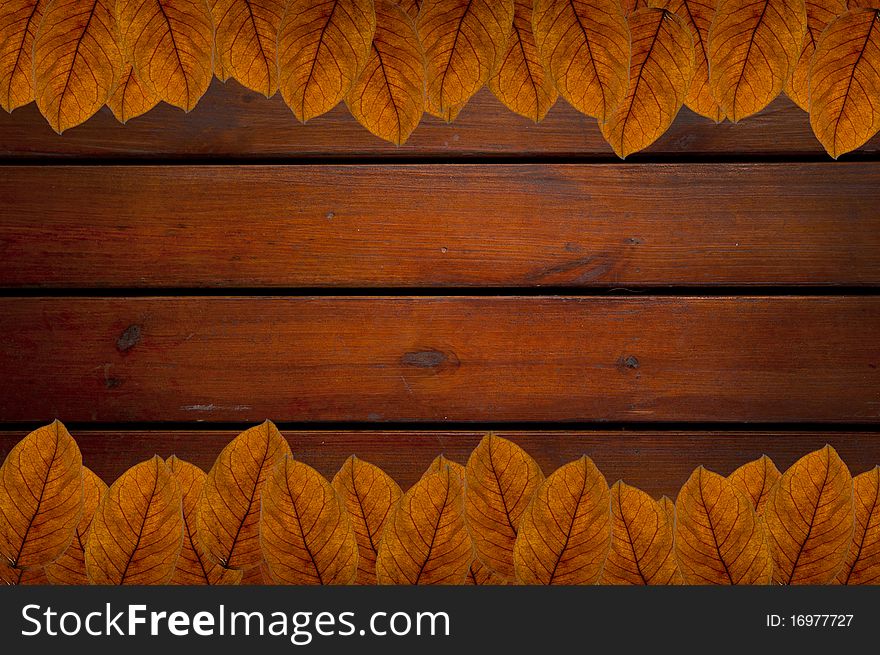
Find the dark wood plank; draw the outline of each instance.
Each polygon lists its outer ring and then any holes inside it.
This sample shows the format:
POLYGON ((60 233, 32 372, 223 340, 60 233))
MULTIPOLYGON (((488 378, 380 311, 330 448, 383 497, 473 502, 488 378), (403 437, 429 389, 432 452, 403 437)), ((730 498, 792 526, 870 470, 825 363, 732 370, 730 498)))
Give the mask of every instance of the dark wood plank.
MULTIPOLYGON (((783 471, 799 457, 828 443, 835 447, 854 475, 870 469, 880 461, 880 434, 835 432, 681 432, 675 431, 511 432, 502 430, 498 433, 517 442, 537 460, 547 475, 562 464, 587 454, 595 461, 610 483, 620 479, 640 487, 656 497, 666 494, 673 498, 696 466, 701 465, 726 475, 743 463, 767 453, 783 471)), ((434 457, 441 453, 464 464, 483 433, 457 431, 427 432, 286 432, 295 456, 331 478, 349 455, 354 454, 383 468, 405 488, 415 482, 434 457)), ((228 431, 123 431, 77 431, 73 433, 82 450, 84 463, 109 483, 129 467, 155 454, 165 457, 175 454, 208 470, 219 452, 237 433, 228 431)), ((0 462, 25 432, 0 432, 0 462)))
POLYGON ((178 167, 7 167, 0 177, 0 287, 318 287, 570 286, 877 285, 880 279, 880 164, 830 164, 603 165, 481 165, 178 167))
POLYGON ((0 302, 0 416, 5 421, 45 421, 57 417, 66 421, 258 421, 268 417, 278 421, 793 421, 880 422, 880 297, 641 297, 518 297, 122 298, 4 298, 0 302))
MULTIPOLYGON (((451 126, 427 115, 406 146, 399 148, 377 139, 355 122, 343 105, 303 126, 298 123, 278 95, 269 101, 231 81, 224 85, 216 81, 194 112, 188 114, 164 105, 122 127, 106 108, 86 124, 57 137, 32 104, 9 115, 0 112, 0 157, 11 157, 196 158, 429 157, 577 157, 613 160, 615 156, 602 138, 595 120, 583 116, 561 101, 540 126, 509 112, 485 89, 476 96, 451 126)), ((684 109, 668 132, 646 151, 633 156, 634 161, 673 156, 827 157, 810 130, 808 115, 782 96, 765 111, 736 125, 729 123, 717 125, 684 109)), ((880 153, 880 138, 875 138, 858 151, 862 157, 880 153)))

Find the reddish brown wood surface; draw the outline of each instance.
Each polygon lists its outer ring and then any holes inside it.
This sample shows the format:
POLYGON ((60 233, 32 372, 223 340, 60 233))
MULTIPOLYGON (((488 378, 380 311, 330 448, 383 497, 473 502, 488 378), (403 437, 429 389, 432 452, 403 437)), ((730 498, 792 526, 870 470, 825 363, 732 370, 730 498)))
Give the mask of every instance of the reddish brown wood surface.
POLYGON ((627 297, 500 297, 147 298, 8 298, 0 300, 0 417, 7 421, 193 421, 411 421, 834 421, 877 422, 880 418, 880 297, 743 297, 727 298, 627 297))
MULTIPOLYGON (((371 135, 354 120, 343 105, 305 125, 300 125, 278 95, 269 100, 230 81, 225 86, 215 80, 210 91, 190 115, 164 105, 124 126, 116 121, 108 109, 60 137, 54 133, 33 104, 8 115, 0 112, 0 157, 84 157, 158 159, 165 158, 300 158, 329 157, 349 159, 363 157, 580 157, 612 160, 617 159, 601 135, 595 120, 585 117, 561 101, 539 126, 508 111, 484 88, 450 125, 427 115, 406 146, 398 148, 371 135)), ((810 130, 808 115, 782 96, 761 113, 735 125, 728 122, 718 125, 683 109, 669 131, 647 150, 631 157, 635 160, 679 156, 692 157, 827 157, 810 130)), ((864 156, 875 156, 880 150, 880 138, 876 137, 858 151, 864 156)))
POLYGON ((868 285, 880 282, 880 164, 819 164, 611 165, 456 165, 88 167, 7 167, 0 178, 0 287, 317 287, 571 286, 868 285))

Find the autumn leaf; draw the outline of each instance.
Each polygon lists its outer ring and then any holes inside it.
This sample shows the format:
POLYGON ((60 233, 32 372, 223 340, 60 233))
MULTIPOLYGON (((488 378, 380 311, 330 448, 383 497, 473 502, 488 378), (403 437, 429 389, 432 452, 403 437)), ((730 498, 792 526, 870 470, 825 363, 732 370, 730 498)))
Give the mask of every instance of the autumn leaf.
POLYGON ((674 537, 675 525, 676 519, 674 502, 667 496, 663 496, 658 502, 663 510, 669 525, 673 532, 673 539, 674 537))
POLYGON ((415 21, 417 20, 420 12, 420 6, 423 4, 424 0, 398 0, 397 4, 415 21))
POLYGON ((801 108, 805 111, 810 112, 810 93, 809 84, 812 59, 820 36, 827 26, 838 16, 847 10, 846 0, 805 0, 807 23, 807 30, 805 34, 799 55, 785 86, 786 94, 801 108))
POLYGON ((385 524, 402 495, 401 489, 394 480, 379 468, 354 456, 350 456, 332 480, 332 485, 342 500, 348 512, 357 542, 359 556, 356 584, 376 584, 376 560, 379 544, 385 524))
POLYGON ((848 0, 847 5, 847 9, 851 10, 859 8, 865 8, 880 9, 880 0, 848 0))
POLYGON ((810 122, 815 135, 829 154, 835 158, 861 146, 880 130, 880 9, 855 9, 844 14, 829 24, 818 40, 810 72, 810 122))
POLYGON ((610 548, 611 536, 610 500, 607 482, 590 459, 585 456, 580 459, 563 466, 543 481, 537 490, 523 516, 514 548, 514 563, 517 580, 523 584, 565 585, 580 584, 595 584, 600 577, 610 548))
POLYGON ((185 111, 192 110, 209 87, 213 74, 213 37, 214 31, 212 17, 206 0, 118 0, 118 18, 122 42, 127 58, 132 64, 139 80, 160 99, 185 111))
POLYGON ((675 540, 678 564, 687 584, 751 585, 770 584, 772 561, 765 532, 748 498, 727 479, 700 466, 681 489, 676 502, 676 527, 675 540))
POLYGON ((625 98, 629 84, 630 48, 630 32, 619 0, 535 0, 533 19, 534 34, 543 61, 560 94, 576 109, 589 116, 596 117, 603 123, 625 98))
POLYGON ((44 12, 50 0, 4 0, 0 5, 0 107, 9 112, 34 100, 33 75, 33 48, 37 32, 44 12))
POLYGON ((0 558, 14 569, 40 568, 61 556, 73 540, 83 507, 82 459, 78 446, 62 423, 57 421, 33 431, 12 448, 0 468, 0 558))
POLYGON ((880 584, 880 467, 876 467, 870 471, 860 474, 853 479, 853 486, 855 517, 853 540, 843 567, 836 577, 836 582, 849 585, 870 584, 880 584))
POLYGON ((735 123, 761 110, 780 94, 800 53, 806 31, 806 14, 804 0, 719 0, 708 38, 707 49, 710 72, 710 89, 725 115, 735 123))
POLYGON ((427 60, 427 102, 441 116, 446 116, 452 107, 462 107, 488 80, 496 60, 507 43, 513 24, 513 0, 423 0, 417 23, 427 60))
POLYGON ((425 109, 428 114, 437 118, 447 123, 452 123, 458 116, 467 104, 466 102, 456 106, 448 107, 445 111, 434 105, 433 105, 428 98, 425 109))
POLYGON ((397 145, 405 143, 420 121, 425 109, 425 87, 426 65, 415 23, 404 11, 390 0, 376 0, 376 30, 370 54, 365 67, 346 97, 346 103, 355 119, 375 135, 397 145))
POLYGON ((625 14, 628 16, 636 11, 640 9, 646 8, 650 6, 647 0, 622 0, 621 4, 625 14))
POLYGON ((508 440, 489 434, 483 438, 468 460, 465 472, 465 501, 467 523, 472 537, 477 557, 490 568, 506 578, 513 578, 515 573, 513 551, 522 517, 535 492, 544 479, 544 475, 535 460, 519 446, 508 440))
POLYGON ((259 540, 260 499, 264 484, 277 463, 291 454, 290 447, 272 422, 267 421, 242 433, 223 449, 208 474, 199 503, 197 518, 196 542, 211 559, 225 568, 246 570, 258 566, 262 559, 259 540))
POLYGON ((765 455, 756 460, 746 463, 735 470, 729 477, 732 484, 748 498, 752 501, 752 505, 758 514, 762 513, 771 489, 776 482, 780 478, 781 474, 771 459, 765 455))
POLYGON ((113 0, 68 0, 48 3, 34 43, 33 58, 33 78, 35 98, 40 111, 55 131, 61 133, 86 121, 106 103, 115 88, 123 68, 123 60, 116 41, 116 26, 113 0))
POLYGON ((372 0, 291 0, 281 24, 278 41, 281 92, 285 101, 299 120, 305 122, 330 110, 344 98, 367 63, 376 27, 376 16, 372 0))
POLYGON ((276 584, 272 578, 264 561, 262 561, 259 566, 253 568, 242 572, 242 578, 239 585, 246 586, 259 586, 272 585, 276 584))
POLYGON ((472 561, 464 584, 479 586, 503 586, 509 584, 509 580, 505 577, 482 562, 479 557, 475 557, 472 561))
POLYGON ((117 120, 124 124, 129 120, 145 114, 156 106, 159 102, 159 98, 155 95, 144 85, 139 81, 133 67, 126 63, 124 71, 116 88, 107 103, 117 120))
POLYGON ((46 585, 51 584, 43 568, 41 567, 26 570, 11 567, 4 561, 0 561, 0 585, 15 586, 46 585))
POLYGON ((88 468, 83 467, 82 471, 83 487, 83 509, 71 544, 59 558, 45 566, 45 573, 49 581, 53 584, 62 585, 85 585, 89 582, 85 565, 85 547, 93 518, 102 499, 108 488, 106 484, 88 468))
POLYGON ((472 541, 466 527, 464 512, 464 489, 460 477, 447 465, 438 473, 427 474, 403 495, 387 523, 379 546, 376 567, 378 583, 398 585, 463 584, 474 556, 472 541))
POLYGON ((152 459, 135 465, 114 482, 104 495, 93 518, 85 551, 86 574, 92 584, 113 585, 142 585, 167 584, 172 577, 183 542, 184 530, 180 488, 175 478, 162 459, 156 456, 152 459))
POLYGON ((465 467, 460 463, 447 459, 442 453, 434 459, 422 475, 422 479, 434 474, 443 472, 448 467, 456 477, 464 484, 465 480, 465 467))
POLYGON ((783 584, 827 584, 833 580, 843 565, 849 550, 854 530, 853 481, 849 471, 833 448, 828 446, 801 458, 783 474, 771 491, 764 510, 774 564, 773 578, 775 582, 783 584))

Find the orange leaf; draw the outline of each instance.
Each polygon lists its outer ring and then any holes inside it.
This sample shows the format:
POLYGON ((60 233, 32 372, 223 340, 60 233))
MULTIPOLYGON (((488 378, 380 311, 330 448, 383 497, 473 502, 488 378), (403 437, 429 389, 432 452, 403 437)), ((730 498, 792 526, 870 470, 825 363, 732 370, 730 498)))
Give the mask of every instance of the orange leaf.
POLYGON ((826 584, 834 580, 845 561, 852 541, 854 527, 853 482, 849 471, 833 448, 827 446, 801 458, 786 471, 772 489, 764 510, 774 564, 773 579, 780 584, 826 584))
POLYGON ((376 567, 378 583, 400 585, 463 584, 474 556, 472 542, 467 530, 464 515, 464 491, 460 477, 447 466, 438 473, 427 474, 403 495, 386 526, 379 546, 376 567))
POLYGON ((533 29, 542 59, 559 92, 570 104, 583 113, 604 122, 625 98, 629 84, 630 48, 630 32, 619 0, 534 0, 533 29))
POLYGON ((508 579, 484 564, 478 557, 475 557, 470 566, 465 582, 466 585, 487 586, 501 586, 510 584, 508 579))
POLYGON ((810 112, 810 95, 809 84, 811 63, 820 36, 825 29, 836 17, 845 12, 847 8, 845 0, 806 0, 807 31, 804 37, 800 53, 785 86, 786 94, 800 107, 805 111, 810 112))
POLYGON ((9 112, 34 100, 33 75, 33 48, 38 28, 49 0, 4 0, 0 5, 0 107, 9 112))
POLYGON ((262 510, 260 522, 260 534, 262 550, 269 573, 275 581, 284 584, 307 585, 346 585, 354 582, 358 571, 358 544, 344 502, 329 483, 314 469, 288 456, 279 463, 268 480, 262 498, 262 510))
POLYGON ((538 488, 522 519, 514 549, 514 562, 517 580, 524 584, 566 585, 579 584, 595 584, 599 579, 610 548, 611 536, 610 500, 607 482, 590 459, 585 456, 580 459, 563 466, 547 478, 538 488))
POLYGON ((869 8, 876 9, 880 8, 880 0, 848 0, 847 4, 847 8, 851 10, 859 8, 869 8))
POLYGON ((403 144, 418 125, 425 110, 425 61, 415 23, 404 11, 390 0, 376 0, 376 30, 370 54, 365 67, 346 97, 346 102, 354 118, 375 135, 397 145, 403 144))
POLYGON ((441 454, 434 459, 423 474, 422 479, 434 474, 443 472, 448 467, 456 477, 464 484, 465 478, 465 467, 459 463, 454 461, 448 460, 445 456, 441 454))
POLYGON ((764 529, 753 508, 750 500, 727 479, 700 466, 681 489, 676 502, 676 525, 675 542, 679 567, 687 584, 742 584, 747 585, 770 584, 772 562, 764 529))
POLYGON ((43 568, 41 567, 25 570, 11 567, 4 561, 0 563, 0 585, 15 586, 46 585, 51 584, 43 568))
POLYGON ((123 60, 116 41, 116 26, 113 0, 72 0, 50 2, 46 7, 41 25, 35 40, 33 53, 34 89, 38 107, 53 129, 59 133, 83 123, 96 113, 107 101, 115 88, 123 68, 123 60))
POLYGON ((446 116, 451 108, 464 105, 488 80, 495 62, 505 47, 512 28, 514 9, 512 0, 424 0, 418 19, 418 29, 425 50, 427 62, 427 92, 428 104, 434 107, 440 116, 446 116))
POLYGON ((264 484, 274 468, 284 457, 291 454, 290 447, 272 422, 267 421, 242 433, 223 449, 208 474, 199 503, 197 518, 196 542, 211 559, 225 568, 247 570, 259 565, 262 560, 259 539, 260 500, 264 484))
POLYGON ((400 487, 381 469, 352 455, 346 461, 332 481, 332 485, 343 501, 348 511, 357 541, 359 555, 356 583, 361 584, 376 584, 376 560, 379 544, 385 524, 402 495, 400 487))
POLYGON ((668 496, 664 496, 658 501, 665 514, 669 525, 673 532, 673 539, 674 535, 676 518, 674 501, 672 501, 668 496))
POLYGON ((880 9, 856 9, 848 12, 830 23, 819 39, 813 59, 810 74, 810 120, 813 131, 828 153, 835 158, 861 146, 880 130, 880 9))
POLYGON ((131 64, 126 64, 124 72, 120 79, 119 83, 107 103, 117 120, 124 124, 129 120, 145 114, 156 106, 159 102, 159 98, 152 93, 147 87, 140 82, 131 64))
POLYGON ((167 584, 172 577, 183 542, 184 530, 180 488, 173 475, 161 458, 156 456, 152 459, 135 465, 114 482, 104 495, 93 519, 85 551, 86 572, 91 583, 105 585, 140 585, 167 584))
POLYGON ((83 585, 89 584, 85 564, 85 547, 93 518, 102 499, 108 488, 106 484, 88 468, 83 467, 82 471, 83 483, 83 510, 72 541, 70 545, 62 555, 55 561, 46 565, 45 572, 48 579, 52 584, 83 585))
POLYGON ((736 122, 762 110, 780 93, 800 53, 806 31, 806 15, 804 0, 719 0, 715 16, 710 29, 707 49, 710 72, 710 89, 726 116, 736 122))
POLYGON ((782 475, 768 456, 763 456, 758 459, 743 465, 736 469, 729 477, 732 484, 748 498, 752 501, 752 505, 758 514, 762 513, 771 489, 782 475))
POLYGON ((621 4, 625 14, 628 16, 638 10, 649 7, 649 3, 645 0, 622 0, 621 4))
POLYGON ((11 450, 0 468, 0 557, 16 570, 42 567, 62 555, 73 539, 81 516, 83 504, 82 460, 77 444, 58 420, 30 433, 11 450))
POLYGON ((425 110, 430 115, 440 119, 447 123, 451 123, 455 120, 466 105, 466 102, 459 105, 453 106, 448 108, 444 111, 440 110, 438 106, 432 105, 429 98, 426 102, 425 110))
POLYGON ((515 575, 513 551, 522 517, 535 492, 545 478, 535 460, 519 446, 508 440, 489 434, 483 438, 469 458, 465 473, 466 487, 465 497, 467 523, 473 539, 477 557, 490 568, 504 577, 511 578, 515 575))
POLYGON ((272 585, 276 584, 272 579, 267 567, 265 561, 262 561, 259 566, 253 568, 246 571, 242 572, 242 578, 239 585, 248 586, 254 585, 259 586, 272 585))
POLYGON ((278 42, 280 70, 280 88, 285 101, 299 120, 304 122, 325 113, 337 105, 346 95, 368 61, 376 26, 376 16, 372 0, 291 0, 281 24, 278 42))
POLYGON ((853 478, 855 515, 855 526, 852 544, 843 567, 837 576, 836 581, 841 584, 855 585, 860 584, 880 584, 880 467, 876 467, 872 470, 861 474, 853 478))
POLYGON ((207 90, 213 75, 213 20, 206 0, 119 0, 118 9, 119 27, 128 61, 132 63, 139 80, 161 100, 187 111, 192 110, 207 90))
POLYGON ((400 0, 396 3, 415 21, 417 20, 420 12, 420 8, 424 1, 425 0, 400 0))

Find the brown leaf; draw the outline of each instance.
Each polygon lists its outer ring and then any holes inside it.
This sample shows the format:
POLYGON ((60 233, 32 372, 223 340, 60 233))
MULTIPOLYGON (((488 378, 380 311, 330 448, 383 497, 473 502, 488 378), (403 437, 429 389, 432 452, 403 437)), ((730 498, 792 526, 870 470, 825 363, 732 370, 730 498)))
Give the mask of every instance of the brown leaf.
POLYGON ((0 5, 0 108, 10 112, 34 100, 33 75, 33 46, 42 17, 49 0, 4 0, 0 5))
POLYGON ((287 2, 283 0, 209 0, 216 30, 215 39, 218 58, 221 62, 221 70, 248 88, 270 97, 274 95, 278 88, 277 43, 280 25, 287 2))
POLYGON ((675 523, 676 521, 675 506, 674 502, 668 496, 664 496, 658 501, 665 514, 669 525, 673 532, 673 538, 674 540, 675 523))
POLYGON ((113 483, 102 499, 93 519, 85 551, 86 572, 91 583, 105 585, 142 585, 167 584, 172 577, 182 545, 184 532, 181 493, 178 483, 162 459, 156 456, 151 460, 145 461, 132 467, 113 483))
POLYGON ((734 486, 752 501, 752 505, 758 514, 762 513, 771 489, 781 475, 772 460, 765 455, 756 460, 746 463, 735 470, 728 478, 734 486))
POLYGON ((539 486, 522 519, 514 551, 514 562, 517 580, 523 584, 595 584, 599 579, 610 548, 611 534, 610 499, 607 482, 590 459, 585 456, 580 459, 563 466, 551 475, 539 486))
POLYGON ((372 0, 291 0, 281 24, 278 42, 280 70, 280 88, 285 101, 299 120, 304 122, 321 115, 333 108, 344 98, 367 63, 376 26, 376 16, 372 0))
POLYGON ((433 106, 440 116, 446 116, 453 107, 463 106, 488 80, 496 60, 505 47, 512 28, 514 9, 512 0, 423 0, 418 20, 418 31, 422 40, 427 60, 427 91, 428 105, 433 106))
POLYGON ((4 560, 0 564, 0 585, 15 586, 48 585, 51 583, 42 567, 25 570, 11 567, 4 560))
POLYGON ((390 0, 376 0, 376 30, 369 57, 363 70, 346 97, 346 102, 354 118, 375 135, 397 145, 403 145, 418 125, 425 110, 425 87, 426 65, 415 23, 404 11, 390 0))
POLYGON ((383 529, 394 508, 402 495, 402 491, 395 481, 381 469, 352 455, 346 461, 332 481, 332 485, 344 502, 351 520, 358 546, 358 569, 356 584, 376 584, 376 559, 383 529))
POLYGON ((630 44, 630 32, 619 0, 535 0, 533 20, 533 28, 541 57, 559 92, 570 104, 583 113, 604 122, 625 98, 629 84, 630 44))
POLYGON ((415 21, 417 20, 420 12, 420 8, 424 1, 425 0, 398 0, 397 4, 415 21))
POLYGON ((276 464, 291 453, 289 445, 272 422, 267 421, 242 433, 223 449, 208 474, 198 508, 196 540, 208 557, 225 568, 247 570, 259 565, 262 560, 259 539, 260 500, 263 486, 276 464))
POLYGON ((695 66, 694 76, 685 99, 685 105, 692 111, 720 123, 724 118, 724 114, 709 88, 709 67, 707 47, 710 26, 715 15, 717 0, 651 0, 649 4, 653 7, 664 8, 676 14, 688 24, 694 42, 695 66))
POLYGON ((59 558, 53 562, 46 565, 45 572, 48 579, 52 584, 63 585, 85 585, 89 583, 85 565, 85 547, 93 518, 102 499, 108 488, 106 484, 88 468, 83 467, 82 471, 83 483, 83 506, 82 513, 71 544, 59 558))
POLYGON ((442 453, 434 459, 423 474, 422 479, 434 474, 443 472, 448 467, 451 471, 464 485, 465 477, 465 467, 459 463, 448 460, 442 453))
POLYGON ((694 49, 691 34, 683 20, 665 9, 648 8, 639 10, 630 15, 629 21, 632 37, 632 54, 629 89, 624 99, 601 126, 602 133, 617 155, 623 158, 650 145, 669 128, 683 103, 694 73, 694 49))
POLYGON ((843 565, 851 544, 854 526, 853 481, 849 471, 833 448, 828 446, 801 458, 786 471, 772 489, 764 510, 774 564, 773 578, 775 582, 783 584, 827 584, 833 580, 843 565))
POLYGON ((358 571, 358 544, 344 502, 327 480, 312 468, 287 456, 279 463, 268 480, 262 498, 262 512, 260 522, 260 534, 262 550, 271 578, 282 584, 307 585, 346 585, 354 582, 358 571))
POLYGON ((810 97, 809 82, 812 59, 820 36, 826 27, 838 16, 846 11, 846 0, 806 0, 807 30, 796 62, 786 83, 785 90, 787 95, 800 107, 805 111, 810 112, 810 97))
POLYGON ((12 567, 18 569, 37 568, 55 560, 67 549, 73 539, 82 512, 83 502, 82 462, 79 447, 59 420, 30 433, 11 450, 0 468, 0 558, 12 567))
POLYGON ((509 580, 483 563, 478 557, 474 557, 469 569, 465 582, 466 585, 487 586, 502 586, 510 584, 509 580))
POLYGON ((641 490, 619 481, 611 489, 612 527, 611 549, 606 560, 602 577, 602 584, 668 585, 678 583, 678 572, 673 547, 673 531, 665 508, 641 490))
POLYGON ((472 542, 467 530, 464 515, 464 490, 460 477, 447 465, 440 472, 426 475, 402 496, 386 526, 379 547, 376 565, 378 583, 400 585, 463 584, 474 556, 472 542))
POLYGON ((117 120, 124 124, 129 120, 145 114, 156 106, 160 102, 159 98, 140 82, 131 64, 126 64, 124 72, 120 79, 119 83, 107 103, 117 120))
POLYGON ((458 116, 467 104, 466 102, 456 106, 450 107, 443 111, 438 107, 431 104, 430 100, 426 100, 426 105, 425 109, 428 114, 442 120, 447 123, 452 123, 458 116))
POLYGON ((116 26, 113 0, 71 0, 50 2, 45 9, 41 26, 36 36, 33 53, 34 89, 37 106, 52 128, 59 133, 83 123, 96 113, 107 101, 115 88, 123 69, 123 60, 116 41, 116 26))
POLYGON ((185 111, 192 110, 209 87, 213 74, 213 20, 206 0, 119 0, 118 9, 119 26, 123 45, 128 59, 132 64, 140 81, 160 99, 185 111))
POLYGON ((847 8, 851 10, 859 8, 869 8, 876 9, 880 8, 880 0, 848 0, 847 4, 847 8))
POLYGON ((828 153, 835 158, 861 146, 880 130, 880 39, 880 11, 873 9, 858 9, 849 11, 830 23, 819 39, 813 59, 810 74, 810 120, 813 131, 828 153))
POLYGON ((841 584, 854 585, 865 584, 880 585, 880 467, 876 467, 872 470, 861 474, 853 479, 854 504, 855 510, 855 525, 852 544, 843 567, 837 576, 836 581, 841 584))
POLYGON ((676 523, 675 544, 678 563, 686 583, 695 585, 714 584, 728 585, 735 584, 747 585, 770 584, 772 562, 764 529, 753 508, 750 500, 727 479, 702 467, 695 470, 680 492, 676 502, 676 523))
POLYGON ((474 544, 477 557, 490 568, 507 578, 511 578, 515 575, 513 551, 522 517, 535 492, 544 479, 544 475, 535 460, 519 446, 508 440, 489 434, 483 438, 468 460, 465 475, 465 494, 466 518, 474 544))
POLYGON ((710 72, 710 90, 727 117, 736 122, 762 110, 780 93, 799 55, 806 30, 806 16, 804 0, 719 0, 708 38, 707 49, 710 72))
POLYGON ((253 568, 246 571, 242 572, 242 578, 239 584, 245 586, 263 586, 276 584, 272 579, 271 575, 268 570, 266 563, 262 561, 259 566, 253 568))
POLYGON ((628 16, 638 10, 649 7, 649 4, 647 0, 622 0, 621 4, 625 14, 628 16))
POLYGON ((515 0, 513 28, 507 42, 507 47, 496 63, 495 70, 489 81, 489 88, 500 101, 509 109, 538 123, 543 120, 549 110, 557 101, 558 93, 540 57, 532 28, 533 0, 515 0))

